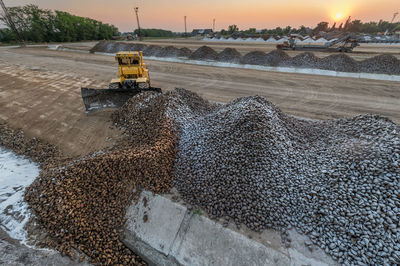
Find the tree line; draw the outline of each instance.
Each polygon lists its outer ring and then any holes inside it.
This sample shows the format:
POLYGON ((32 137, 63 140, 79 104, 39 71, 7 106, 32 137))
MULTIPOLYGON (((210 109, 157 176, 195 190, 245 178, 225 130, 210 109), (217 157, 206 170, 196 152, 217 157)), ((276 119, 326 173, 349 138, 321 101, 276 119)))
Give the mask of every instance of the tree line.
MULTIPOLYGON (((87 40, 96 40, 111 39, 112 36, 119 35, 118 28, 112 25, 106 24, 96 20, 88 18, 76 16, 62 11, 53 11, 45 9, 41 9, 35 5, 27 5, 20 7, 12 7, 8 8, 10 16, 24 41, 35 42, 69 42, 87 40)), ((15 42, 16 38, 15 33, 11 30, 7 20, 3 14, 0 19, 8 28, 0 29, 0 42, 15 42)))
MULTIPOLYGON (((177 34, 173 32, 168 30, 158 29, 140 29, 140 35, 143 37, 176 37, 177 35, 177 34)), ((139 35, 139 32, 137 28, 133 33, 139 35)))
POLYGON ((360 20, 352 20, 351 22, 349 18, 347 21, 338 25, 335 23, 330 27, 328 22, 319 22, 315 28, 306 27, 302 25, 298 28, 293 28, 289 26, 283 28, 277 27, 274 29, 264 29, 260 31, 256 31, 256 28, 252 28, 245 30, 241 30, 235 25, 230 25, 227 30, 220 30, 221 35, 244 34, 252 35, 263 34, 276 35, 299 34, 316 34, 322 31, 326 32, 337 31, 358 33, 375 34, 384 32, 388 31, 391 32, 400 31, 400 22, 392 23, 385 21, 381 20, 378 22, 370 22, 364 23, 360 20))

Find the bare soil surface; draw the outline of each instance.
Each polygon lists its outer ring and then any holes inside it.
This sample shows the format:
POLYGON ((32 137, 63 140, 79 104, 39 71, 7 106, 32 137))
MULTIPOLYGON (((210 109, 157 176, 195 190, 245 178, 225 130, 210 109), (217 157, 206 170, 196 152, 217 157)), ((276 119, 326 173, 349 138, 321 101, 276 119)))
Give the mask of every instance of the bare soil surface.
MULTIPOLYGON (((42 48, 0 48, 0 118, 12 126, 22 128, 29 137, 39 137, 60 148, 68 156, 80 156, 109 146, 119 139, 121 134, 118 130, 110 128, 110 110, 86 114, 80 95, 80 87, 106 88, 109 80, 115 76, 117 70, 113 57, 76 52, 50 50, 42 48)), ((336 118, 368 113, 375 113, 388 117, 400 124, 400 82, 380 81, 362 79, 270 72, 245 69, 225 68, 146 60, 150 70, 153 86, 169 90, 179 87, 191 90, 210 100, 221 102, 227 102, 238 97, 250 95, 260 95, 265 96, 284 111, 290 114, 303 117, 319 119, 336 118)), ((87 43, 88 47, 95 43, 87 43)), ((79 42, 80 47, 85 45, 79 42)))

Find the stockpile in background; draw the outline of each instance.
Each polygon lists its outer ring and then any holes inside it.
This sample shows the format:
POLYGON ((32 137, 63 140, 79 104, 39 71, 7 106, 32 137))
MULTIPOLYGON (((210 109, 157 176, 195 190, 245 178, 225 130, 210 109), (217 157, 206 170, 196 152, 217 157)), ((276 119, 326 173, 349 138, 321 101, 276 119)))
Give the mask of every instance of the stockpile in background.
POLYGON ((143 51, 144 56, 180 58, 185 58, 195 60, 210 60, 215 61, 255 65, 268 66, 295 67, 312 68, 344 72, 365 73, 373 73, 395 75, 400 75, 400 60, 391 55, 380 55, 361 61, 357 61, 345 54, 335 54, 322 58, 316 57, 312 52, 305 52, 292 57, 282 50, 276 50, 272 51, 267 54, 260 51, 252 51, 242 56, 238 51, 232 48, 227 48, 219 53, 210 47, 206 46, 202 46, 193 52, 187 48, 183 48, 177 49, 172 46, 164 47, 153 45, 148 46, 142 44, 102 41, 92 47, 91 52, 96 52, 115 53, 119 51, 143 51))

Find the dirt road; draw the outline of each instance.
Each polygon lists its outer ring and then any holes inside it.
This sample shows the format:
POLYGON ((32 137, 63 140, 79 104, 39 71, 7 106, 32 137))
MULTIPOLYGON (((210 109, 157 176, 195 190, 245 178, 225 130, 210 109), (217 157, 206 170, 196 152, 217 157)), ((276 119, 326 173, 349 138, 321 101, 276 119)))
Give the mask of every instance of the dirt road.
MULTIPOLYGON (((107 86, 110 79, 115 76, 116 68, 112 56, 87 54, 89 53, 53 51, 41 48, 29 48, 19 49, 0 48, 0 118, 15 127, 21 127, 28 135, 39 137, 59 146, 68 155, 82 155, 108 146, 120 137, 120 132, 110 128, 110 111, 85 114, 80 95, 80 86, 99 88, 107 86)), ((155 61, 146 61, 150 71, 153 85, 168 89, 182 87, 196 92, 208 99, 221 102, 226 102, 238 97, 257 94, 264 96, 288 113, 299 116, 322 119, 343 117, 366 113, 377 113, 388 117, 400 124, 400 82, 394 82, 295 74, 268 72, 263 71, 214 67, 155 61)))

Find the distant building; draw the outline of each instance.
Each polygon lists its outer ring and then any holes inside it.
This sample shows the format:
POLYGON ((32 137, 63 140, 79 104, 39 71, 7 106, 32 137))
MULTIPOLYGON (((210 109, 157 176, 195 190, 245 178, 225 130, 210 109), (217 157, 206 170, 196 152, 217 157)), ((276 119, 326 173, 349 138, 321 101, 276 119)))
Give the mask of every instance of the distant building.
POLYGON ((211 35, 213 34, 213 30, 211 29, 194 29, 191 34, 193 36, 206 36, 211 35))

